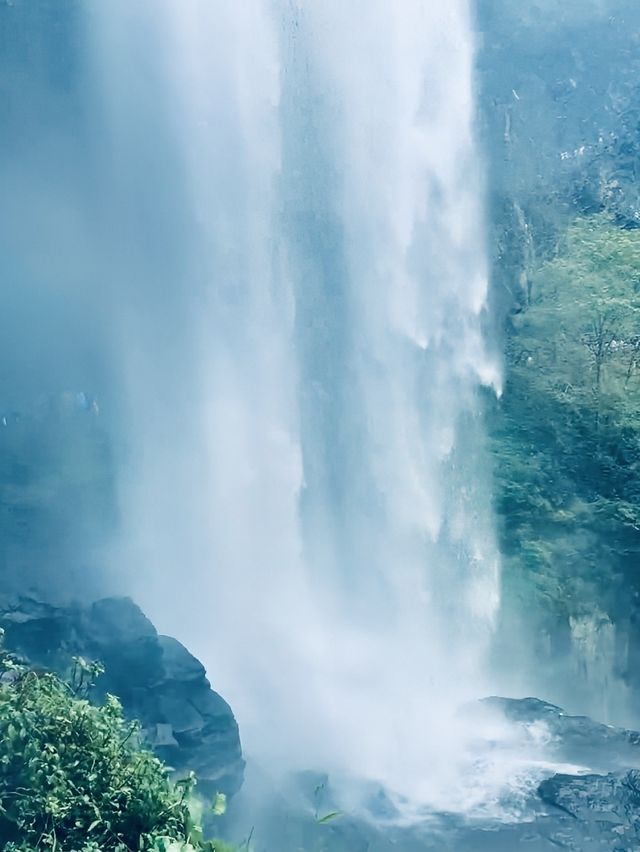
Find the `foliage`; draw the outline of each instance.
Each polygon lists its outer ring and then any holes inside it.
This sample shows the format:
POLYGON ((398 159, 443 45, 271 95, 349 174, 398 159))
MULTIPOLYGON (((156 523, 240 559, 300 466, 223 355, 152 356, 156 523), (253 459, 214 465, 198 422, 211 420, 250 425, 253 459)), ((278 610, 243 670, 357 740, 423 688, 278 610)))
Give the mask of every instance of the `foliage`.
MULTIPOLYGON (((141 746, 138 725, 124 721, 119 700, 109 695, 103 707, 92 706, 84 697, 89 682, 100 670, 78 659, 68 684, 50 673, 27 670, 16 665, 6 653, 0 655, 0 843, 7 852, 33 852, 37 850, 58 850, 62 852, 127 852, 194 852, 198 850, 225 852, 224 844, 204 841, 194 813, 193 776, 172 785, 163 763, 141 746)), ((216 801, 218 813, 223 803, 216 801)))
POLYGON ((619 228, 605 213, 576 219, 568 229, 556 255, 533 265, 526 271, 531 284, 528 304, 512 317, 508 336, 505 393, 491 413, 492 442, 495 458, 497 506, 503 522, 502 546, 506 556, 506 583, 511 593, 531 600, 532 589, 544 608, 568 617, 598 600, 611 610, 626 589, 640 587, 635 568, 640 550, 640 252, 640 230, 619 228))
POLYGON ((639 398, 638 367, 640 360, 640 234, 637 230, 625 230, 612 226, 605 214, 577 220, 568 231, 565 248, 560 255, 534 272, 531 303, 522 318, 510 354, 515 368, 527 372, 529 380, 554 398, 561 405, 592 412, 595 428, 599 426, 598 412, 605 411, 608 418, 622 415, 626 425, 640 426, 640 415, 635 404, 639 398))

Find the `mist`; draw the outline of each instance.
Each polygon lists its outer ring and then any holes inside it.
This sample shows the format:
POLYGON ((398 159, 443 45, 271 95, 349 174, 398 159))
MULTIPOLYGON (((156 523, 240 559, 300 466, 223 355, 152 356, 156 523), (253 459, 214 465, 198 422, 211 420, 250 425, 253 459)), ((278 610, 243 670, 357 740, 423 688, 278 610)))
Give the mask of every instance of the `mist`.
MULTIPOLYGON (((206 666, 211 683, 231 704, 252 766, 290 784, 291 772, 329 773, 342 793, 339 805, 356 811, 379 785, 408 824, 428 813, 487 814, 514 821, 550 769, 580 773, 584 767, 552 756, 552 735, 534 722, 522 729, 475 702, 491 694, 576 697, 576 710, 608 707, 595 680, 609 679, 621 641, 603 618, 607 658, 587 671, 575 641, 590 649, 592 622, 573 613, 565 619, 573 646, 566 661, 537 666, 543 654, 531 640, 543 618, 520 619, 505 604, 503 521, 496 518, 496 432, 488 415, 502 400, 508 354, 502 354, 504 328, 523 309, 514 296, 518 281, 530 282, 512 260, 507 241, 521 227, 524 256, 538 233, 526 193, 536 192, 545 157, 554 157, 548 173, 563 178, 572 149, 557 130, 556 91, 527 90, 529 57, 521 58, 516 82, 504 69, 511 66, 491 38, 522 36, 553 4, 415 0, 113 0, 67 6, 24 2, 2 8, 0 235, 6 284, 0 313, 0 390, 4 425, 21 423, 26 448, 54 434, 43 455, 57 463, 96 470, 97 486, 80 477, 67 506, 38 542, 38 560, 26 548, 7 548, 12 587, 22 578, 64 599, 130 594, 162 632, 181 638, 206 666), (516 212, 498 234, 494 211, 501 205, 516 212), (540 141, 532 146, 537 112, 540 141)), ((625 12, 625 3, 564 4, 556 25, 583 31, 625 12)), ((47 500, 66 507, 64 489, 37 482, 47 500)), ((541 22, 531 51, 548 37, 541 22)), ((581 79, 557 84, 580 92, 581 79)))
MULTIPOLYGON (((20 365, 6 374, 7 397, 18 401, 71 390, 95 393, 113 445, 118 528, 99 558, 103 589, 131 593, 161 628, 190 642, 237 711, 248 753, 289 768, 334 767, 410 790, 422 766, 464 739, 450 715, 458 704, 482 693, 482 658, 498 602, 498 565, 490 511, 477 511, 489 470, 482 460, 479 386, 500 386, 497 368, 485 354, 481 325, 488 289, 483 245, 482 180, 474 144, 473 38, 469 10, 462 1, 439 13, 418 0, 399 13, 384 3, 302 9, 290 4, 164 3, 114 3, 76 9, 68 20, 72 90, 56 84, 50 68, 31 84, 38 103, 53 105, 50 126, 27 133, 36 105, 19 102, 11 118, 29 145, 8 157, 3 227, 15 280, 4 312, 3 361, 20 365), (431 732, 418 750, 426 716, 431 732)), ((24 6, 23 24, 39 28, 24 6)))

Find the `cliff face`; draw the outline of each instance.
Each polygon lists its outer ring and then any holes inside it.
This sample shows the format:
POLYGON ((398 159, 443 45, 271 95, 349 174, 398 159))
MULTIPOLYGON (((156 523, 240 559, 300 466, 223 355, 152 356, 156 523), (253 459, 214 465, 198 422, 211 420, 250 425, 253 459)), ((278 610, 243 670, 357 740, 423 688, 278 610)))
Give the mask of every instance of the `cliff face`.
POLYGON ((126 715, 140 721, 145 739, 179 777, 193 770, 198 778, 198 790, 208 797, 220 792, 230 796, 237 792, 243 781, 244 766, 237 724, 230 707, 211 687, 203 667, 177 640, 159 634, 137 606, 128 598, 106 598, 86 607, 59 607, 24 597, 0 600, 0 625, 5 631, 6 648, 19 655, 32 667, 43 667, 65 674, 74 656, 100 661, 106 669, 94 688, 93 698, 100 702, 108 692, 121 699, 126 715))
POLYGON ((502 314, 527 302, 528 267, 533 260, 553 256, 567 226, 576 213, 593 213, 607 207, 622 225, 640 223, 640 195, 636 178, 639 152, 640 93, 636 84, 640 67, 640 8, 631 0, 553 3, 530 0, 515 5, 507 0, 480 0, 478 7, 479 30, 478 79, 481 122, 489 168, 489 207, 492 242, 494 298, 502 314))
POLYGON ((488 401, 488 420, 495 465, 495 502, 504 559, 503 609, 496 656, 504 667, 506 647, 518 646, 517 666, 533 672, 538 691, 603 718, 620 718, 635 724, 634 697, 640 687, 638 618, 640 529, 636 513, 640 491, 640 381, 637 368, 640 199, 637 176, 640 165, 640 52, 640 6, 626 1, 553 5, 553 15, 544 15, 544 3, 511 4, 500 0, 487 0, 478 7, 482 41, 479 59, 483 132, 490 165, 489 193, 494 317, 504 353, 504 393, 500 401, 488 401))

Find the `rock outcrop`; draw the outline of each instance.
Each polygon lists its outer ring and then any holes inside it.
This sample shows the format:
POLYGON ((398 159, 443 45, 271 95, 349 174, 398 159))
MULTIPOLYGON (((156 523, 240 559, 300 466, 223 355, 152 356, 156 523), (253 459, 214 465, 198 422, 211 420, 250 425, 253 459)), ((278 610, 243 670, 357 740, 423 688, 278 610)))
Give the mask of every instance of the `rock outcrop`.
POLYGON ((594 772, 606 773, 618 769, 640 768, 640 733, 615 726, 601 723, 583 715, 572 715, 555 705, 536 698, 515 699, 493 697, 483 700, 482 705, 499 709, 509 721, 521 725, 543 724, 546 731, 545 753, 548 760, 583 766, 594 772))
POLYGON ((94 688, 94 699, 101 700, 107 692, 116 695, 122 702, 126 716, 140 720, 145 737, 154 750, 179 775, 193 770, 198 778, 199 789, 205 796, 220 792, 230 796, 237 792, 243 781, 244 765, 237 723, 230 707, 211 687, 202 664, 176 639, 158 634, 154 626, 133 601, 127 598, 107 598, 88 606, 59 607, 23 597, 0 602, 0 626, 5 630, 5 646, 32 666, 43 667, 63 673, 68 670, 74 655, 100 661, 106 669, 94 688))

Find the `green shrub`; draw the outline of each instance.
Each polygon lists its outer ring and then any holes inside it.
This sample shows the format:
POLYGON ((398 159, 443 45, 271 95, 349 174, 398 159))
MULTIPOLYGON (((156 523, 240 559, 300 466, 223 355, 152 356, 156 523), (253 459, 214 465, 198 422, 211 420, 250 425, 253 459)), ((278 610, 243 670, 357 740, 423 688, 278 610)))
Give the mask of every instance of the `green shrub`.
POLYGON ((110 695, 103 706, 93 706, 84 697, 87 676, 95 674, 97 669, 79 660, 69 684, 50 673, 39 673, 17 667, 6 654, 0 653, 0 846, 7 852, 47 850, 62 852, 95 852, 99 850, 119 852, 189 852, 193 850, 224 851, 223 845, 216 842, 205 843, 190 808, 194 778, 173 784, 164 765, 140 744, 138 725, 125 721, 118 700, 110 695))

